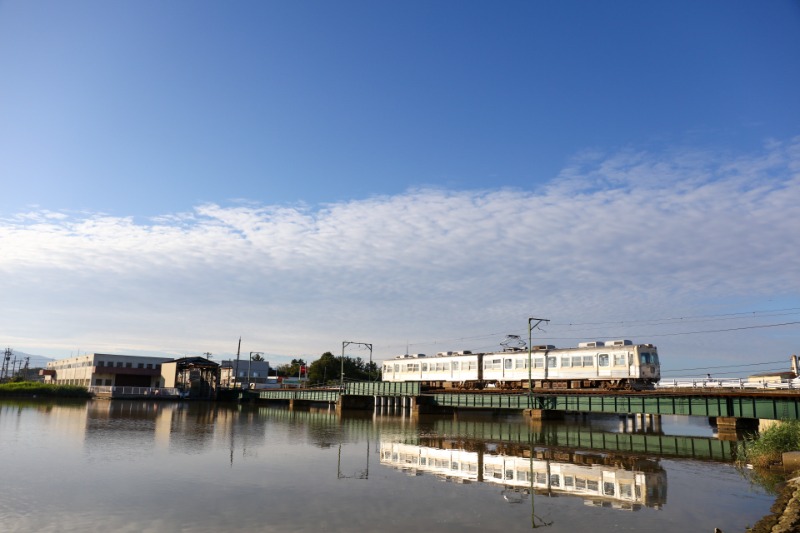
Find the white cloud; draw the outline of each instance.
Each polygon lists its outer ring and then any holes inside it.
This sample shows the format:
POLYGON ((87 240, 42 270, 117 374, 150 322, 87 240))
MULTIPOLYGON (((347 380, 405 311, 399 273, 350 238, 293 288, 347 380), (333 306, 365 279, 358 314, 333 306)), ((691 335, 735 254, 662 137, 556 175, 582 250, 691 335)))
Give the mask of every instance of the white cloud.
MULTIPOLYGON (((609 155, 586 152, 541 192, 502 189, 478 191, 413 190, 401 195, 331 204, 315 210, 307 206, 201 205, 192 213, 166 214, 143 224, 126 217, 30 211, 0 222, 0 289, 5 298, 0 330, 21 347, 81 348, 98 351, 231 352, 240 333, 252 349, 290 356, 335 351, 343 339, 373 342, 380 358, 404 350, 404 342, 484 336, 478 343, 496 345, 495 333, 523 333, 528 314, 544 315, 560 323, 595 322, 672 316, 763 307, 770 298, 799 303, 800 294, 800 139, 770 143, 758 154, 735 157, 692 151, 655 154, 632 150, 609 155)), ((680 358, 702 353, 747 357, 764 338, 756 329, 745 339, 736 335, 635 338, 681 351, 680 358)), ((798 338, 796 329, 762 349, 783 357, 798 338)), ((590 332, 551 325, 547 335, 562 339, 590 332)), ((617 328, 622 334, 667 331, 617 328)), ((468 348, 436 344, 426 349, 468 348)))

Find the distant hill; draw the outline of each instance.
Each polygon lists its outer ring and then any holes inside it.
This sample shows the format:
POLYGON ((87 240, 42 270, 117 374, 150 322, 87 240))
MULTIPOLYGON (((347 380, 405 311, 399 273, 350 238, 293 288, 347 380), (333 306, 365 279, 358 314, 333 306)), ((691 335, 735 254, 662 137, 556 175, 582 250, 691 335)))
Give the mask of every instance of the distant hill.
MULTIPOLYGON (((30 354, 16 350, 12 349, 12 355, 11 362, 15 357, 18 362, 25 359, 27 356, 29 359, 29 368, 40 367, 46 367, 47 363, 56 359, 38 355, 30 354)), ((5 349, 1 349, 0 352, 0 358, 2 355, 5 349)))

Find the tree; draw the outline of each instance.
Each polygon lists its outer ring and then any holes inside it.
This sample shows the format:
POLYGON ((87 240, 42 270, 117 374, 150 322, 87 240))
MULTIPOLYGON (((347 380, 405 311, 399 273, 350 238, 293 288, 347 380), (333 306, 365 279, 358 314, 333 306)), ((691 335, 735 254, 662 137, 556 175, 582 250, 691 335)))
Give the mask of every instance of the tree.
MULTIPOLYGON (((308 374, 310 384, 337 384, 341 381, 342 360, 340 356, 335 356, 330 352, 324 352, 320 358, 310 364, 308 374)), ((366 363, 359 357, 353 358, 345 355, 344 360, 344 372, 346 380, 351 381, 359 381, 380 380, 380 373, 377 366, 373 361, 371 364, 366 363)))
POLYGON ((340 378, 340 360, 334 356, 331 352, 324 352, 321 357, 310 364, 308 371, 309 382, 312 384, 328 384, 332 382, 337 382, 340 378))
POLYGON ((299 377, 301 367, 306 366, 306 362, 301 358, 296 358, 292 359, 291 363, 279 365, 276 369, 278 376, 287 377, 299 377))
POLYGON ((253 361, 264 361, 264 359, 261 354, 257 353, 253 355, 251 359, 253 361))

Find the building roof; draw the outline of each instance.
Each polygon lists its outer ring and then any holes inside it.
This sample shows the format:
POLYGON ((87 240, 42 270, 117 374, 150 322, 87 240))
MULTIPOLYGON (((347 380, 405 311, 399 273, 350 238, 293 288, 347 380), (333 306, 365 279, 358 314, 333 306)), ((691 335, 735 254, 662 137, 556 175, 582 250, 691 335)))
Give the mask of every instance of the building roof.
POLYGON ((166 363, 164 364, 175 363, 179 366, 211 367, 219 367, 220 364, 203 357, 196 356, 194 357, 185 357, 164 362, 166 363))

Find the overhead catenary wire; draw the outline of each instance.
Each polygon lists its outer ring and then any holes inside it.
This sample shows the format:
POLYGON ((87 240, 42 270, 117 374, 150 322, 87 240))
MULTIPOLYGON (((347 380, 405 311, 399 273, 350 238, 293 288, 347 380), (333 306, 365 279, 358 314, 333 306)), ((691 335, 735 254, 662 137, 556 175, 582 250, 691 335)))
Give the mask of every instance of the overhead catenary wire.
MULTIPOLYGON (((672 317, 643 320, 573 323, 550 323, 547 327, 567 328, 573 333, 577 330, 571 329, 575 326, 595 325, 614 325, 618 327, 636 327, 666 325, 685 325, 689 322, 704 322, 714 320, 736 320, 800 314, 800 307, 711 315, 697 315, 681 317, 672 317)), ((778 323, 761 324, 728 328, 660 333, 637 333, 636 337, 654 338, 675 336, 719 333, 799 325, 800 321, 790 321, 778 323)), ((528 332, 517 331, 515 327, 502 331, 466 336, 403 343, 402 347, 448 345, 483 339, 503 337, 509 334, 516 334, 522 336, 528 332)), ((586 336, 545 336, 538 338, 549 341, 565 341, 586 340, 586 336)), ((599 335, 597 340, 625 338, 632 336, 630 332, 599 335)), ((385 350, 397 349, 400 345, 391 344, 380 347, 385 350)), ((577 331, 592 331, 592 329, 577 331)))
MULTIPOLYGON (((800 321, 794 321, 781 323, 768 324, 711 330, 688 331, 682 332, 660 333, 647 333, 639 334, 639 336, 649 338, 678 336, 729 332, 780 327, 795 325, 799 325, 800 321)), ((482 339, 494 336, 505 335, 501 333, 494 333, 475 336, 424 342, 409 343, 408 346, 425 346, 441 344, 448 342, 482 339)), ((564 340, 585 340, 585 337, 557 337, 545 336, 540 338, 543 340, 553 341, 564 340)), ((601 339, 610 339, 623 338, 629 335, 621 334, 615 335, 603 335, 601 339)))
POLYGON ((757 366, 769 365, 778 364, 784 363, 784 361, 769 361, 769 362, 745 364, 729 365, 713 366, 699 367, 679 369, 669 370, 661 370, 662 374, 670 372, 682 372, 698 370, 708 370, 728 368, 735 368, 757 366))

